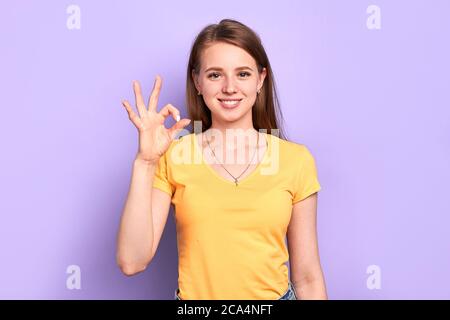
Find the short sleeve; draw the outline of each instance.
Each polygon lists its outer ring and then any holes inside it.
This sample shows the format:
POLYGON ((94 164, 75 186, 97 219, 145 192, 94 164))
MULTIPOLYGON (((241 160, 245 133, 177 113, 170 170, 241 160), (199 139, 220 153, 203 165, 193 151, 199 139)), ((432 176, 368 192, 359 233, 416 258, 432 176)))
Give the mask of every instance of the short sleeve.
POLYGON ((314 158, 306 146, 300 144, 300 153, 298 161, 298 170, 295 182, 292 202, 293 204, 300 201, 317 192, 321 189, 318 179, 317 169, 314 158))
POLYGON ((161 190, 167 193, 171 196, 172 196, 174 192, 174 188, 170 182, 168 176, 167 150, 164 155, 160 157, 159 161, 156 168, 155 173, 153 184, 153 187, 161 190))

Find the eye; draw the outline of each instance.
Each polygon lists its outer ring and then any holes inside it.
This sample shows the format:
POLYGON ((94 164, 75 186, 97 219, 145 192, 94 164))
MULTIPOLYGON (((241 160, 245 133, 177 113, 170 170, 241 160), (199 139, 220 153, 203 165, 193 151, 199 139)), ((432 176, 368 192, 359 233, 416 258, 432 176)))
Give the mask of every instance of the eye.
POLYGON ((251 74, 248 72, 240 72, 240 75, 247 75, 244 77, 249 77, 251 74))
POLYGON ((218 78, 213 76, 218 76, 218 73, 212 73, 208 75, 208 79, 209 78, 217 79, 218 78))

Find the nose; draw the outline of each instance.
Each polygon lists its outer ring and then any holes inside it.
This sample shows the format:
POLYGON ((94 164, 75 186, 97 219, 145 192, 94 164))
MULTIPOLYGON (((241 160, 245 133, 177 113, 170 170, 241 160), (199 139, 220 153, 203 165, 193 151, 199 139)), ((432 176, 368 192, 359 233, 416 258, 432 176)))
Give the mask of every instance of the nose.
POLYGON ((229 93, 231 94, 237 92, 237 88, 232 79, 228 78, 225 82, 223 89, 224 94, 225 93, 229 93))

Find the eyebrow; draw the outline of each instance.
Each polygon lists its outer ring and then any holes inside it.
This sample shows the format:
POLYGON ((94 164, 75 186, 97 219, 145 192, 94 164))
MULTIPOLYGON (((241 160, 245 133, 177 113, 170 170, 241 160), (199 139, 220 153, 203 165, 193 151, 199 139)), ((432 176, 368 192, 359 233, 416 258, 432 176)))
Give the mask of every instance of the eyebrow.
MULTIPOLYGON (((223 71, 223 69, 219 67, 211 67, 205 70, 205 72, 208 72, 210 70, 216 70, 223 71)), ((242 66, 235 69, 236 70, 241 70, 248 69, 252 71, 253 71, 253 69, 247 66, 242 66)))

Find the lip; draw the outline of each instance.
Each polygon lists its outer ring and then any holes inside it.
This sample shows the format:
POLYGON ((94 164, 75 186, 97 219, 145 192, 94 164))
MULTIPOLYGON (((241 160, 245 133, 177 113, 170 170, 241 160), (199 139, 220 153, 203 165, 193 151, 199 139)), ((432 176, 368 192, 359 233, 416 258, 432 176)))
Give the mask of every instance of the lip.
POLYGON ((219 104, 224 108, 229 109, 233 109, 238 107, 242 101, 244 99, 227 99, 221 100, 223 99, 219 99, 217 100, 221 103, 219 104), (223 102, 224 101, 229 101, 232 100, 239 100, 239 102, 237 104, 233 105, 228 105, 223 102))

